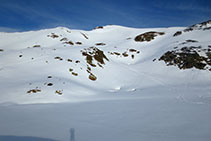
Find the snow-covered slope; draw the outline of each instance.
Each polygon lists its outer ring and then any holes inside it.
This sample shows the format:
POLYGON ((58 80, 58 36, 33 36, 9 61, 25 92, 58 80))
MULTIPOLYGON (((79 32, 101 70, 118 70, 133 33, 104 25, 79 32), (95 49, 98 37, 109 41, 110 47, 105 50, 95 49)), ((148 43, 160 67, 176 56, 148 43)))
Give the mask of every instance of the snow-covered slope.
POLYGON ((64 102, 71 102, 96 98, 101 98, 101 93, 111 93, 120 91, 124 92, 157 87, 176 86, 180 87, 184 85, 209 87, 211 83, 210 58, 211 43, 210 39, 211 33, 210 26, 211 28, 210 20, 200 26, 192 26, 191 30, 181 27, 169 28, 137 29, 111 25, 89 31, 76 30, 72 30, 62 27, 51 29, 18 33, 0 33, 0 79, 0 87, 1 91, 0 98, 0 103, 5 103, 9 102, 16 103, 41 103, 64 102), (195 59, 188 58, 186 54, 179 58, 184 60, 173 59, 171 57, 180 56, 178 52, 187 53, 187 49, 190 55, 197 51, 195 59), (199 56, 207 58, 207 62, 203 61, 193 62, 199 56), (195 63, 203 63, 201 67, 196 67, 195 63), (169 50, 174 53, 169 53, 165 55, 169 50), (184 63, 188 59, 192 61, 184 63))
POLYGON ((211 116, 211 47, 211 22, 207 21, 202 23, 187 27, 137 29, 111 25, 97 28, 90 31, 73 30, 62 27, 37 31, 24 32, 18 33, 0 33, 0 141, 28 140, 45 141, 49 138, 61 141, 70 141, 70 128, 75 129, 75 140, 80 141, 162 141, 166 140, 171 141, 208 141, 211 137, 211 124, 210 120, 211 116))

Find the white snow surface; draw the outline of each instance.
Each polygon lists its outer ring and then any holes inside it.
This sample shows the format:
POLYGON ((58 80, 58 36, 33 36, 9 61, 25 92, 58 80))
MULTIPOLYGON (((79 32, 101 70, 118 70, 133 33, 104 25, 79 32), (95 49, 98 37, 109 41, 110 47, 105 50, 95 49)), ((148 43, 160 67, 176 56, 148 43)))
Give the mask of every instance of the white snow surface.
MULTIPOLYGON (((175 66, 166 66, 165 62, 157 60, 167 51, 172 50, 176 46, 180 47, 183 42, 187 40, 197 40, 197 43, 187 43, 206 47, 211 45, 211 33, 209 29, 205 31, 201 30, 186 32, 179 36, 173 37, 174 33, 185 29, 185 27, 161 28, 154 28, 140 29, 109 25, 101 29, 97 29, 89 31, 77 30, 73 30, 63 27, 59 27, 52 29, 48 29, 37 31, 10 33, 0 33, 0 53, 0 134, 0 140, 9 140, 11 139, 3 136, 20 136, 24 138, 26 136, 47 138, 62 141, 70 141, 70 128, 75 128, 75 141, 166 141, 209 141, 211 137, 211 71, 207 70, 190 69, 182 70, 175 66), (82 51, 91 47, 96 47, 102 51, 109 60, 104 60, 102 67, 98 66, 96 60, 92 60, 97 66, 93 67, 86 63, 86 57, 82 55, 82 51), (156 36, 155 39, 149 42, 137 42, 133 39, 137 36, 148 31, 164 32, 165 34, 161 36, 156 36), (91 72, 98 78, 94 81, 90 80, 87 70, 87 65, 91 68, 91 72), (121 54, 127 51, 128 57, 121 55, 112 55, 111 52, 117 52, 121 54), (32 93, 27 93, 28 90, 38 89, 42 92, 32 93), (75 45, 64 44, 64 37, 68 41, 72 41, 75 45), (69 70, 70 68, 79 75, 75 76, 69 70), (130 48, 140 52, 129 52, 130 48), (105 45, 96 45, 96 43, 104 43, 105 45), (51 35, 59 35, 53 39, 51 35), (63 60, 54 59, 59 56, 63 60), (46 86, 50 83, 54 84, 51 86, 46 86), (56 91, 62 92, 61 96, 56 91), (83 44, 75 44, 80 41, 83 44), (72 62, 67 61, 70 58, 72 62)), ((39 141, 45 141, 41 139, 39 141)))

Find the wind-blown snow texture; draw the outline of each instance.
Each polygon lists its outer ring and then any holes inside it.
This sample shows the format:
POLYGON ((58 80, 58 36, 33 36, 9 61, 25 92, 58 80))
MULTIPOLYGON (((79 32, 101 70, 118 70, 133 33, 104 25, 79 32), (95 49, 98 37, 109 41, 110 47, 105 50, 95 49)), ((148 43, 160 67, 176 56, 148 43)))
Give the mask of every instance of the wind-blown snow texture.
POLYGON ((0 33, 0 111, 1 115, 0 120, 0 140, 2 135, 26 136, 48 138, 67 141, 69 140, 69 128, 75 128, 77 141, 129 141, 141 141, 139 140, 150 141, 154 140, 183 141, 189 140, 196 141, 208 141, 211 137, 211 123, 209 120, 211 117, 211 58, 211 23, 209 21, 186 28, 184 27, 165 28, 137 29, 111 25, 94 29, 90 31, 72 30, 62 27, 51 29, 18 33, 0 33))

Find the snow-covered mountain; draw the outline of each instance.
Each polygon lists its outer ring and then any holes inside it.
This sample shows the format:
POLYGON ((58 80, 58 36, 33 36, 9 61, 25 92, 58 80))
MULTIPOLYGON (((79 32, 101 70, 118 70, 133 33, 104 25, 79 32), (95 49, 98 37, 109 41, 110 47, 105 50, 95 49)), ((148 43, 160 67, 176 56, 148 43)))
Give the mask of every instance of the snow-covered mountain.
POLYGON ((144 89, 148 89, 167 86, 178 86, 186 84, 193 86, 210 86, 211 82, 211 22, 207 21, 187 28, 185 27, 161 28, 138 29, 112 25, 102 27, 98 27, 90 31, 77 30, 73 30, 63 27, 34 31, 15 33, 0 33, 0 90, 1 88, 0 102, 29 103, 70 102, 92 98, 100 97, 101 93, 128 92, 144 89))
POLYGON ((69 130, 76 132, 75 137, 77 141, 138 141, 142 140, 147 141, 185 141, 189 140, 194 141, 208 141, 211 137, 211 124, 210 120, 211 116, 211 58, 211 20, 188 27, 155 28, 139 29, 112 25, 101 27, 97 27, 91 31, 73 30, 63 27, 35 31, 11 33, 0 33, 0 141, 28 140, 45 141, 49 138, 61 141, 70 141, 70 136, 69 130))

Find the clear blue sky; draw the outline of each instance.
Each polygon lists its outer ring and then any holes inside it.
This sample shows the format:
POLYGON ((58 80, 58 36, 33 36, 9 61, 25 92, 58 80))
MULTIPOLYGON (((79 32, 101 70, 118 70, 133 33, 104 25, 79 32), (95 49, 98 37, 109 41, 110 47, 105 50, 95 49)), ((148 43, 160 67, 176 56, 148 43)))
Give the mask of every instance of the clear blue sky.
POLYGON ((112 24, 133 27, 145 28, 146 27, 161 27, 184 26, 188 26, 197 23, 209 20, 211 19, 211 0, 0 0, 0 31, 17 31, 36 30, 46 28, 50 28, 59 26, 63 26, 74 29, 81 29, 90 30, 96 26, 112 24))

